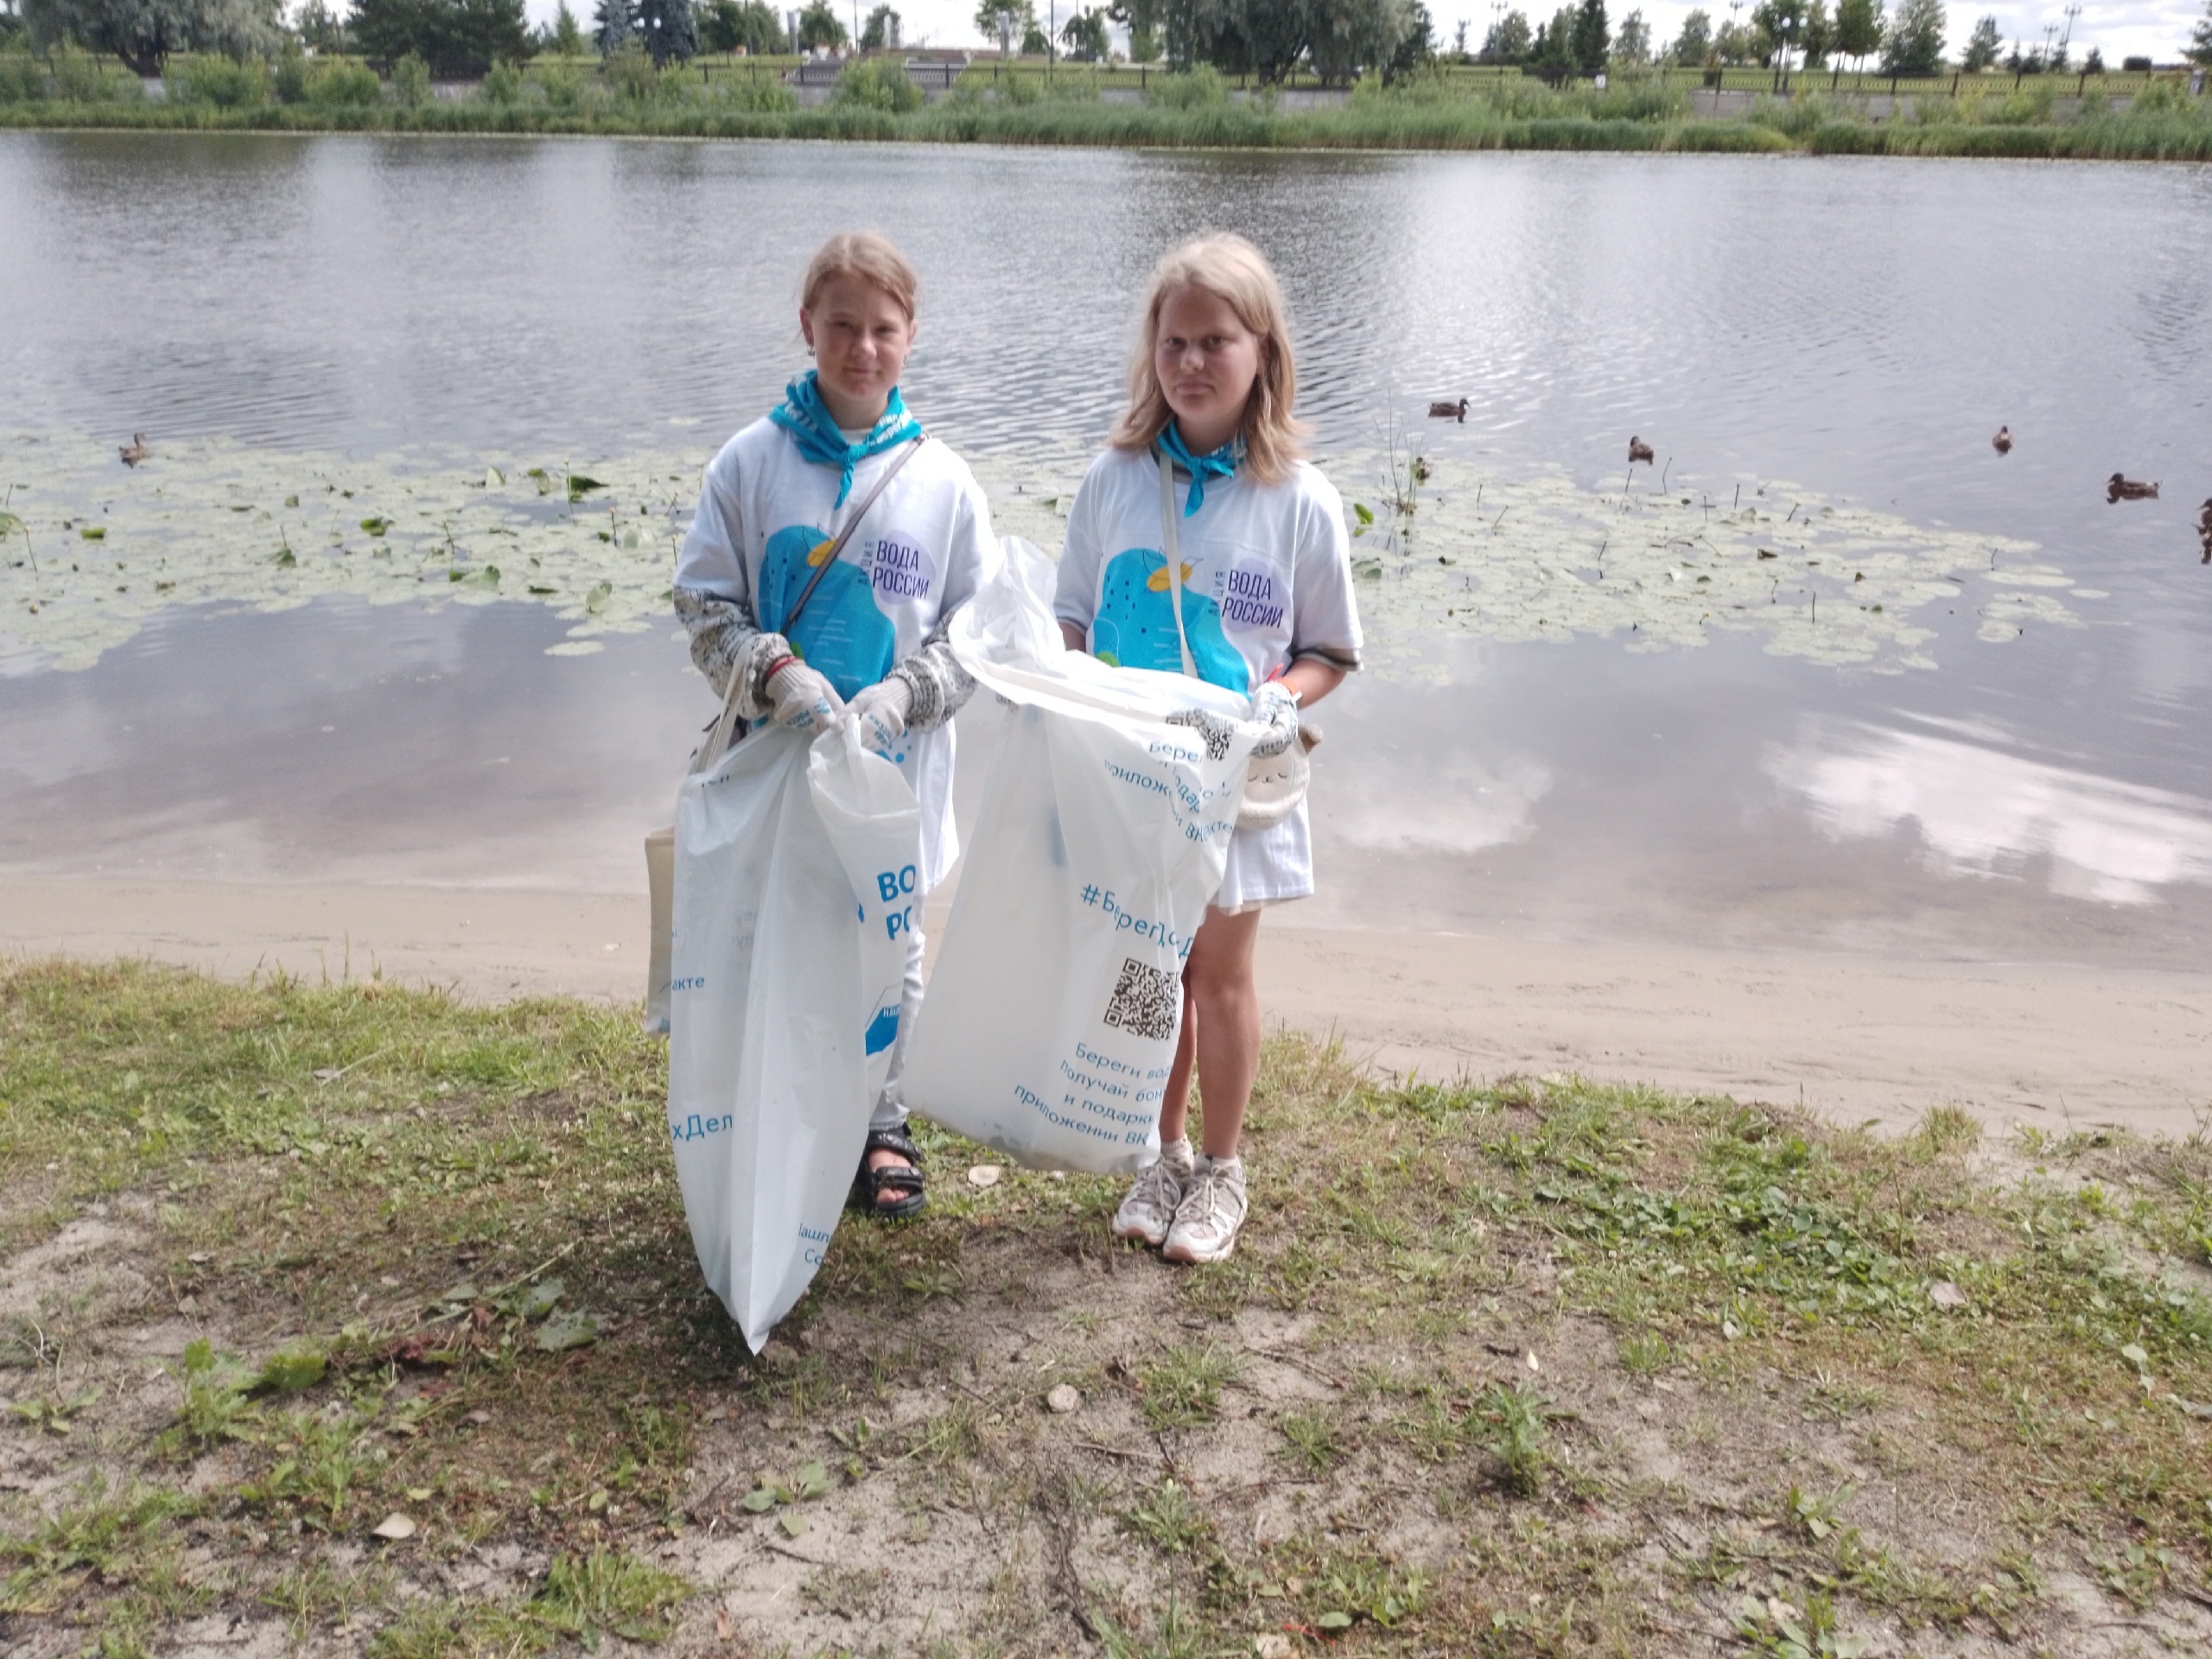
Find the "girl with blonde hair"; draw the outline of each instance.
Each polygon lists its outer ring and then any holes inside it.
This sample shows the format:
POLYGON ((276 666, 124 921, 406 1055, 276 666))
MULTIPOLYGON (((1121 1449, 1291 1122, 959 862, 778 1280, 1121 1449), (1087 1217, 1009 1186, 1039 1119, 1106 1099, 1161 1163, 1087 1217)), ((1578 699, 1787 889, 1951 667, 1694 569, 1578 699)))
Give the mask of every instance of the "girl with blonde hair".
MULTIPOLYGON (((1084 479, 1071 509, 1054 605, 1066 645, 1114 664, 1189 673, 1252 696, 1254 717, 1270 728, 1255 756, 1280 754, 1297 740, 1297 718, 1360 666, 1361 643, 1341 498, 1301 454, 1302 425, 1294 416, 1296 378, 1281 287, 1262 254, 1241 237, 1212 233, 1182 245, 1160 259, 1150 279, 1130 380, 1130 405, 1084 479)), ((1113 1218, 1116 1236, 1143 1240, 1178 1262, 1219 1262, 1230 1255, 1249 1206, 1238 1136, 1256 1072, 1262 1030, 1253 959, 1262 910, 1313 892, 1310 830, 1304 800, 1271 827, 1236 830, 1222 885, 1195 936, 1185 966, 1179 1046, 1161 1105, 1161 1155, 1141 1174, 1113 1218), (1194 1155, 1186 1131, 1193 1071, 1203 1099, 1202 1153, 1194 1155)))
MULTIPOLYGON (((886 238, 866 233, 835 236, 816 253, 804 280, 798 323, 817 366, 788 384, 782 404, 734 435, 709 465, 696 512, 679 556, 673 597, 696 664, 742 719, 813 734, 849 718, 859 721, 862 741, 901 767, 921 804, 921 861, 915 901, 944 878, 957 851, 952 813, 953 715, 975 689, 945 639, 951 614, 996 570, 1000 556, 985 499, 965 464, 942 442, 926 441, 898 387, 916 332, 917 277, 910 264, 886 238)), ((881 1217, 914 1214, 925 1205, 920 1153, 905 1130, 902 1058, 921 995, 922 935, 910 927, 906 983, 895 1032, 869 1035, 893 1043, 889 1075, 874 1111, 853 1193, 854 1205, 881 1217)))

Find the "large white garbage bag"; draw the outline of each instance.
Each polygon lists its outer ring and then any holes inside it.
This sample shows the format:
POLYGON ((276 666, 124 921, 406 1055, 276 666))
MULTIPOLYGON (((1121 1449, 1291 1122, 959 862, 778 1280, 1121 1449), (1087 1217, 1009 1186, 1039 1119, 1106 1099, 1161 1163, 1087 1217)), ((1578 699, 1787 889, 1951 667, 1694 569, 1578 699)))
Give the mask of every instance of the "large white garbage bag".
POLYGON ((804 1291, 828 1247, 861 1155, 874 1101, 883 1084, 898 1027, 908 929, 918 922, 919 814, 913 791, 894 766, 862 748, 850 723, 813 741, 772 727, 753 734, 709 770, 685 779, 677 801, 671 962, 669 1123, 684 1206, 704 1276, 756 1352, 804 1291))
POLYGON ((1256 730, 1245 722, 1247 698, 1186 677, 1110 666, 1065 649, 1049 607, 1053 568, 1036 549, 1009 540, 1005 572, 957 615, 950 633, 957 655, 983 686, 1018 705, 989 784, 907 1056, 903 1087, 908 1107, 1033 1166, 1120 1173, 1141 1167, 1156 1154, 1160 1103, 1179 1028, 1182 968, 1208 901, 1218 889, 1256 730), (1222 717, 1206 732, 1167 721, 1170 715, 1198 709, 1222 717))

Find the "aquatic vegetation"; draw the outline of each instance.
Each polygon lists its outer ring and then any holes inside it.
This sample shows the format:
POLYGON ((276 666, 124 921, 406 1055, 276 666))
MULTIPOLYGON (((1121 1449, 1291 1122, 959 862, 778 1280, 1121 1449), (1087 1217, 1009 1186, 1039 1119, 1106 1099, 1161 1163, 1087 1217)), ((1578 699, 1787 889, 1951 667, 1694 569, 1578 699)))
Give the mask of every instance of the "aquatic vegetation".
POLYGON ((1932 606, 1976 614, 1982 639, 2014 639, 2029 623, 2084 626, 2057 596, 2073 583, 2056 567, 2029 563, 2034 544, 1912 523, 1775 480, 1726 484, 1634 481, 1626 489, 1586 490, 1559 471, 1500 478, 1465 462, 1429 460, 1430 482, 1395 510, 1387 456, 1344 457, 1328 467, 1354 512, 1376 501, 1353 545, 1359 601, 1380 663, 1420 673, 1425 643, 1460 632, 1508 641, 1560 640, 1591 633, 1624 639, 1631 652, 1700 645, 1715 632, 1761 633, 1769 653, 1887 671, 1931 668, 1932 606))
MULTIPOLYGON (((695 502, 704 450, 571 461, 277 452, 226 441, 168 441, 137 470, 121 467, 106 442, 74 437, 0 439, 0 667, 86 667, 165 610, 219 602, 278 611, 340 594, 376 604, 541 603, 572 625, 552 654, 590 655, 604 633, 641 631, 667 616, 674 556, 695 502)), ((1433 677, 1438 644, 1461 634, 1516 643, 1604 635, 1639 652, 1700 645, 1716 632, 1753 632, 1771 653, 1884 671, 1931 668, 1936 607, 1972 618, 1981 640, 2008 642, 2031 626, 2085 626, 2075 606, 2100 599, 2022 542, 1908 522, 1774 480, 1719 484, 1637 478, 1625 489, 1587 489, 1555 468, 1508 477, 1465 462, 1374 452, 1327 457, 1323 465, 1347 501, 1358 598, 1378 671, 1433 677)), ((1090 453, 1073 444, 970 457, 999 530, 1056 552, 1090 453)))
POLYGON ((276 612, 341 594, 378 604, 487 604, 501 600, 546 605, 573 624, 557 654, 595 652, 600 634, 641 630, 667 614, 674 555, 695 499, 704 454, 592 461, 593 476, 562 465, 526 469, 392 456, 362 461, 327 454, 279 452, 223 440, 164 442, 154 461, 132 471, 116 464, 111 446, 89 437, 0 438, 0 486, 9 490, 8 532, 0 536, 0 665, 82 668, 134 635, 150 617, 178 607, 224 602, 276 612))

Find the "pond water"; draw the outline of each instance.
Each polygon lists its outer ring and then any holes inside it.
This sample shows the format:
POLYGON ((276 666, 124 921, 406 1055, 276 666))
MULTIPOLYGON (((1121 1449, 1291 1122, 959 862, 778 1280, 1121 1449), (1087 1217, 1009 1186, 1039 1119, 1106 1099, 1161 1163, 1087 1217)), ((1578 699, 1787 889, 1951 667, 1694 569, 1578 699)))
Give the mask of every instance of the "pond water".
MULTIPOLYGON (((0 544, 0 871, 631 889, 708 701, 660 598, 702 459, 797 371, 796 276, 823 235, 873 225, 910 250, 925 284, 908 399, 986 478, 1004 529, 1052 543, 1066 493, 1118 407, 1136 288, 1162 246, 1206 226, 1240 229, 1270 251, 1290 291, 1316 456, 1376 522, 1356 542, 1376 665, 1324 707, 1315 804, 1323 895, 1293 915, 1307 923, 2193 967, 2212 966, 2212 580, 2192 529, 2212 459, 2212 169, 1804 158, 1239 156, 636 142, 3 134, 0 163, 0 486, 22 529, 0 544), (2159 500, 2107 504, 2113 471, 2163 483, 2159 500), (1428 420, 1428 401, 1465 396, 1465 423, 1428 420), (154 456, 133 472, 114 455, 137 432, 154 456), (1657 453, 1628 476, 1631 433, 1657 453)), ((993 720, 975 711, 963 780, 980 783, 993 720)))

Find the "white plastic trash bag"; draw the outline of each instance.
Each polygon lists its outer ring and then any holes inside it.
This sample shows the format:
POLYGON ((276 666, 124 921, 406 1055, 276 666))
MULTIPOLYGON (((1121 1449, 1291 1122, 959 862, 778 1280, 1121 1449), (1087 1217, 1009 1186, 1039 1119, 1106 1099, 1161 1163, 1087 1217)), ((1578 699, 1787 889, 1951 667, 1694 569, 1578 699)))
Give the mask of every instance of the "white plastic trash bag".
POLYGON ((1050 607, 1053 567, 1037 550, 1009 539, 1005 571, 957 615, 950 635, 959 659, 983 686, 1017 705, 986 793, 907 1057, 902 1089, 908 1107, 1031 1166, 1121 1173, 1143 1166, 1157 1153, 1159 1111, 1180 1026, 1182 968, 1207 904, 1219 888, 1256 729, 1245 696, 1182 676, 1111 666, 1065 650, 1050 607), (1171 715, 1198 709, 1214 716, 1203 728, 1169 722, 1171 715))
POLYGON ((863 749, 850 722, 813 741, 772 727, 756 732, 708 771, 686 779, 677 800, 671 987, 669 1124, 685 1209, 703 1274, 755 1352, 804 1291, 823 1256, 847 1197, 897 1035, 908 930, 918 922, 919 812, 913 791, 894 765, 863 749))

